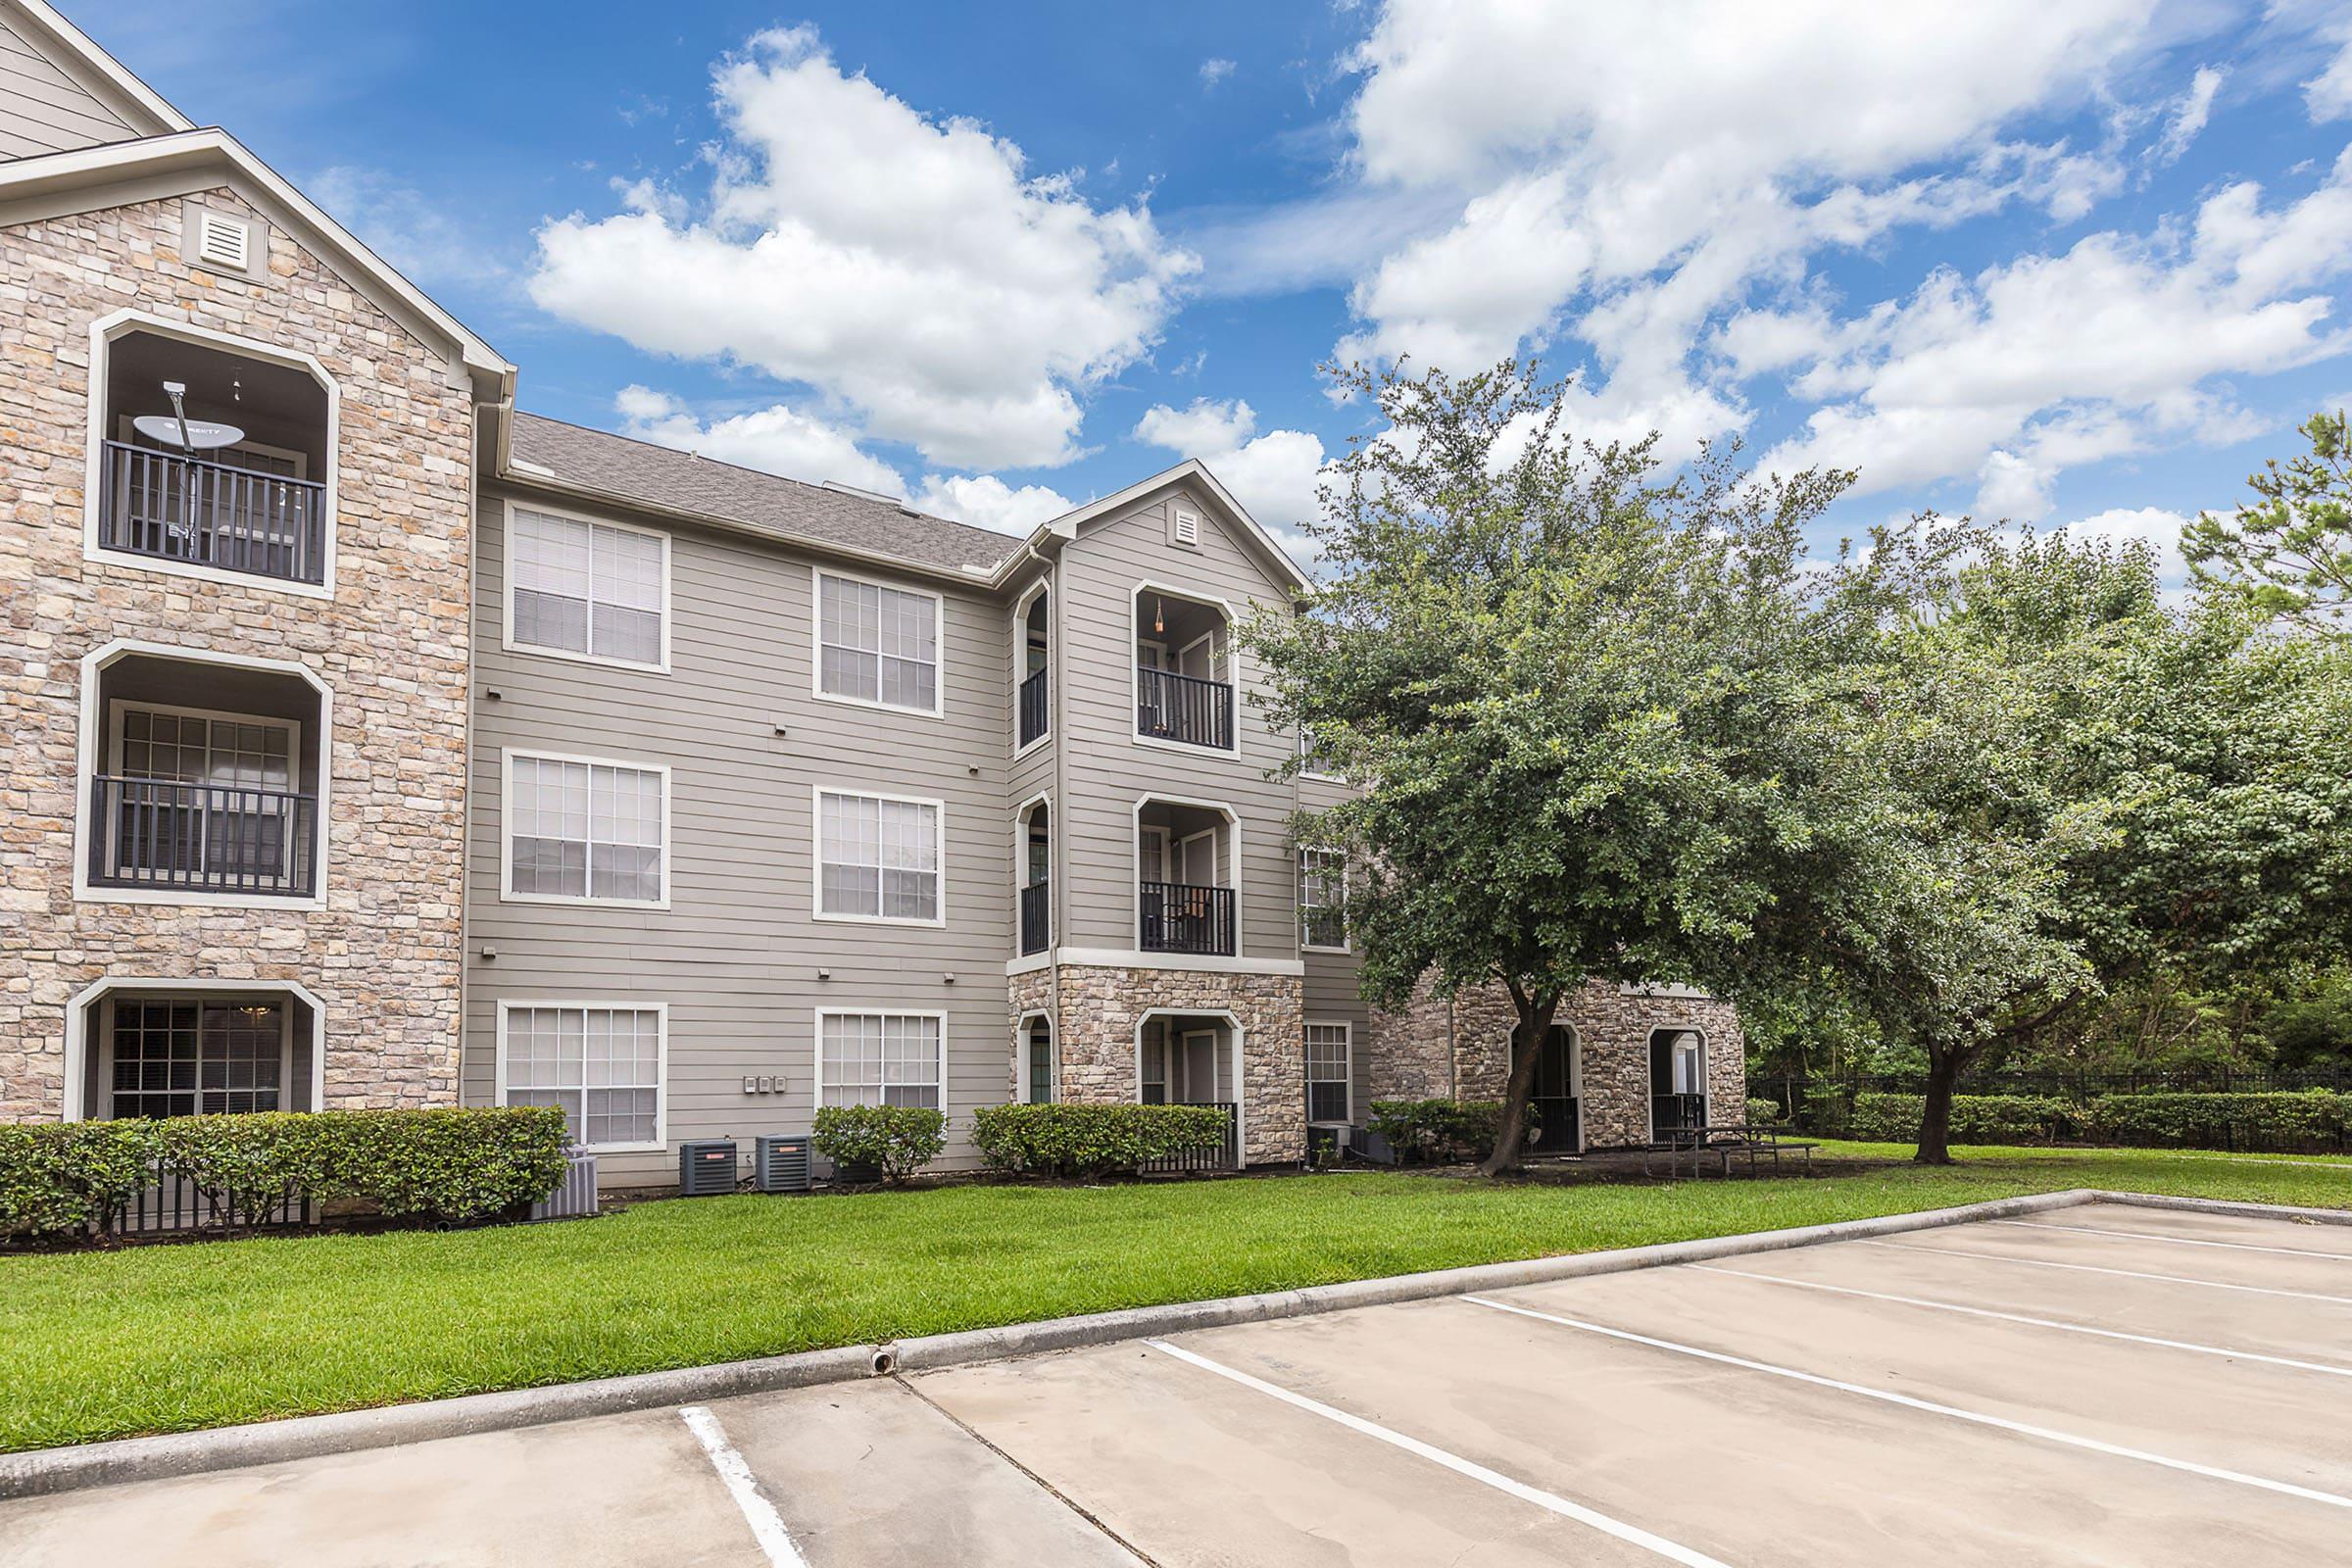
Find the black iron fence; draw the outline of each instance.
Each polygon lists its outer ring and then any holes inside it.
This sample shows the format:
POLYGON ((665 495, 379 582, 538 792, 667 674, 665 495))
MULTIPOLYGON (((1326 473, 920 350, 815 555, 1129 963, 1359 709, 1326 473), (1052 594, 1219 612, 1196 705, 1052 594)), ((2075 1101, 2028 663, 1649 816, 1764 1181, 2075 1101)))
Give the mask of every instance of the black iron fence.
POLYGON ((1145 736, 1210 748, 1231 749, 1234 743, 1234 691, 1229 683, 1185 675, 1169 670, 1141 667, 1137 668, 1138 733, 1145 736))
POLYGON ((1024 956, 1044 951, 1050 943, 1050 883, 1039 882, 1023 886, 1019 894, 1020 952, 1024 956))
POLYGON ((1142 912, 1142 946, 1145 951, 1206 956, 1234 956, 1237 952, 1235 890, 1230 888, 1145 881, 1138 886, 1142 912))
POLYGON ((264 1192, 239 1192, 208 1187, 171 1171, 160 1158, 154 1166, 151 1182, 103 1218, 100 1233, 126 1237, 195 1232, 223 1232, 313 1227, 319 1222, 319 1206, 308 1200, 291 1183, 264 1192))
POLYGON ((102 548, 285 580, 320 585, 325 577, 325 492, 323 483, 265 473, 111 440, 105 444, 105 472, 100 504, 100 541, 102 548))
POLYGON ((1215 1102, 1209 1106, 1224 1113, 1223 1137, 1216 1143, 1205 1144, 1141 1162, 1137 1169, 1146 1174, 1196 1173, 1240 1168, 1238 1102, 1215 1102))
POLYGON ((1044 735, 1048 724, 1048 673, 1041 668, 1023 680, 1017 690, 1017 743, 1024 746, 1044 735))
POLYGON ((98 886, 308 897, 315 889, 317 797, 300 792, 225 787, 148 778, 97 775, 90 782, 89 881, 98 886))

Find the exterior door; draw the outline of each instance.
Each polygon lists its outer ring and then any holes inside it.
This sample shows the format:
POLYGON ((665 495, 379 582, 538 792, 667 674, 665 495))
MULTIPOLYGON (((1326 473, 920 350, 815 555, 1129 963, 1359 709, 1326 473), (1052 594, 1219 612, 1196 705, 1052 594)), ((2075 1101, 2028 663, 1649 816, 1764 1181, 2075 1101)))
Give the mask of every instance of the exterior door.
POLYGON ((1704 1127, 1708 1118, 1705 1038, 1693 1028, 1670 1027, 1652 1030, 1649 1040, 1649 1068, 1651 1084, 1651 1118, 1653 1138, 1670 1130, 1704 1127))
POLYGON ((1555 1024, 1547 1034, 1541 1050, 1531 1101, 1539 1120, 1538 1152, 1579 1152, 1585 1147, 1581 1121, 1581 1049, 1573 1028, 1555 1024))
POLYGON ((1181 1037, 1184 1071, 1184 1102, 1194 1103, 1213 1103, 1219 1101, 1216 1054, 1217 1035, 1213 1030, 1185 1031, 1181 1037))

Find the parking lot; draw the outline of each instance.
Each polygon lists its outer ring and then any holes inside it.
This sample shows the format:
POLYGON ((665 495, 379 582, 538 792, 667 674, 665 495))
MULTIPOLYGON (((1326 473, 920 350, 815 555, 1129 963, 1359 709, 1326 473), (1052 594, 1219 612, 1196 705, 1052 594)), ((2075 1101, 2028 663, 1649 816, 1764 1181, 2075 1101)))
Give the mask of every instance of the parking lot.
POLYGON ((2098 1204, 2037 1215, 1182 1335, 1003 1362, 0 1504, 0 1556, 11 1564, 457 1563, 872 1566, 882 1564, 2304 1564, 2352 1558, 2352 1228, 2098 1204))

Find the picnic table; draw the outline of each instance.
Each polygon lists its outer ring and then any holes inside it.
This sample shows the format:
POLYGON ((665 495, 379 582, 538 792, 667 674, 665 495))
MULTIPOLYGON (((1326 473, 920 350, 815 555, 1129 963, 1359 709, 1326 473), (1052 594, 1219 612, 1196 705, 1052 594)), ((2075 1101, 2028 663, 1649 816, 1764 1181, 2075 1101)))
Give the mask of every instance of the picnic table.
POLYGON ((1761 1160, 1769 1155, 1776 1173, 1780 1170, 1783 1152, 1802 1155, 1804 1172, 1810 1174, 1810 1156, 1817 1143, 1786 1137, 1781 1129, 1742 1122, 1662 1129, 1643 1151, 1643 1174, 1649 1174, 1653 1155, 1664 1154, 1669 1178, 1678 1175, 1683 1158, 1688 1154, 1693 1176, 1700 1174, 1703 1160, 1718 1160, 1721 1176, 1731 1177, 1735 1158, 1745 1155, 1750 1176, 1756 1174, 1761 1160))

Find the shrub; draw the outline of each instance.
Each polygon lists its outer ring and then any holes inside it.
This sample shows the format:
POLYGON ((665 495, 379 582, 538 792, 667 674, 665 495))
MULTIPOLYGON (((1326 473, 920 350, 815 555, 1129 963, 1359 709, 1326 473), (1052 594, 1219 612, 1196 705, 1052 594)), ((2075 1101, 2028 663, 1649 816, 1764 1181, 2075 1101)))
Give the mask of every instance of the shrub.
POLYGON ((568 1137, 563 1112, 548 1106, 254 1113, 0 1128, 0 1237, 53 1237, 105 1229, 128 1200, 154 1183, 158 1168, 204 1191, 217 1224, 252 1223, 289 1198, 297 1203, 357 1200, 390 1217, 463 1221, 496 1214, 547 1196, 563 1179, 568 1137))
POLYGON ((1745 1102, 1747 1123, 1753 1126, 1769 1125, 1783 1121, 1784 1112, 1778 1101, 1762 1098, 1748 1098, 1745 1102))
MULTIPOLYGON (((2072 1102, 2059 1097, 2016 1095, 1970 1096, 1957 1094, 1952 1100, 1950 1133, 1954 1141, 1980 1143, 2013 1143, 2054 1139, 2073 1125, 2077 1109, 2072 1102)), ((1856 1095, 1846 1131, 1855 1138, 1882 1141, 1909 1141, 1919 1137, 1924 1108, 1924 1096, 1867 1092, 1856 1095)))
POLYGON ((2189 1147, 2234 1147, 2263 1143, 2330 1148, 2352 1125, 2352 1097, 2324 1089, 2290 1093, 2156 1093, 2104 1095, 2092 1101, 2082 1114, 2087 1129, 2100 1139, 2189 1147))
POLYGON ((878 1166, 886 1182, 896 1185, 939 1155, 945 1146, 945 1116, 939 1109, 910 1106, 864 1105, 819 1107, 815 1113, 812 1146, 837 1166, 878 1166))
MULTIPOLYGON (((1368 1127, 1388 1139, 1402 1158, 1443 1162, 1459 1162, 1482 1157, 1491 1152, 1499 1129, 1504 1106, 1501 1102, 1460 1102, 1442 1098, 1417 1101, 1377 1101, 1372 1103, 1368 1127)), ((1527 1130, 1531 1140, 1537 1130, 1537 1106, 1530 1104, 1527 1130)))
POLYGON ((1114 1171, 1135 1170, 1146 1162, 1223 1145, 1228 1114, 1215 1106, 1180 1104, 1046 1104, 1012 1103, 981 1107, 975 1114, 973 1141, 989 1167, 1003 1171, 1088 1178, 1114 1171))

